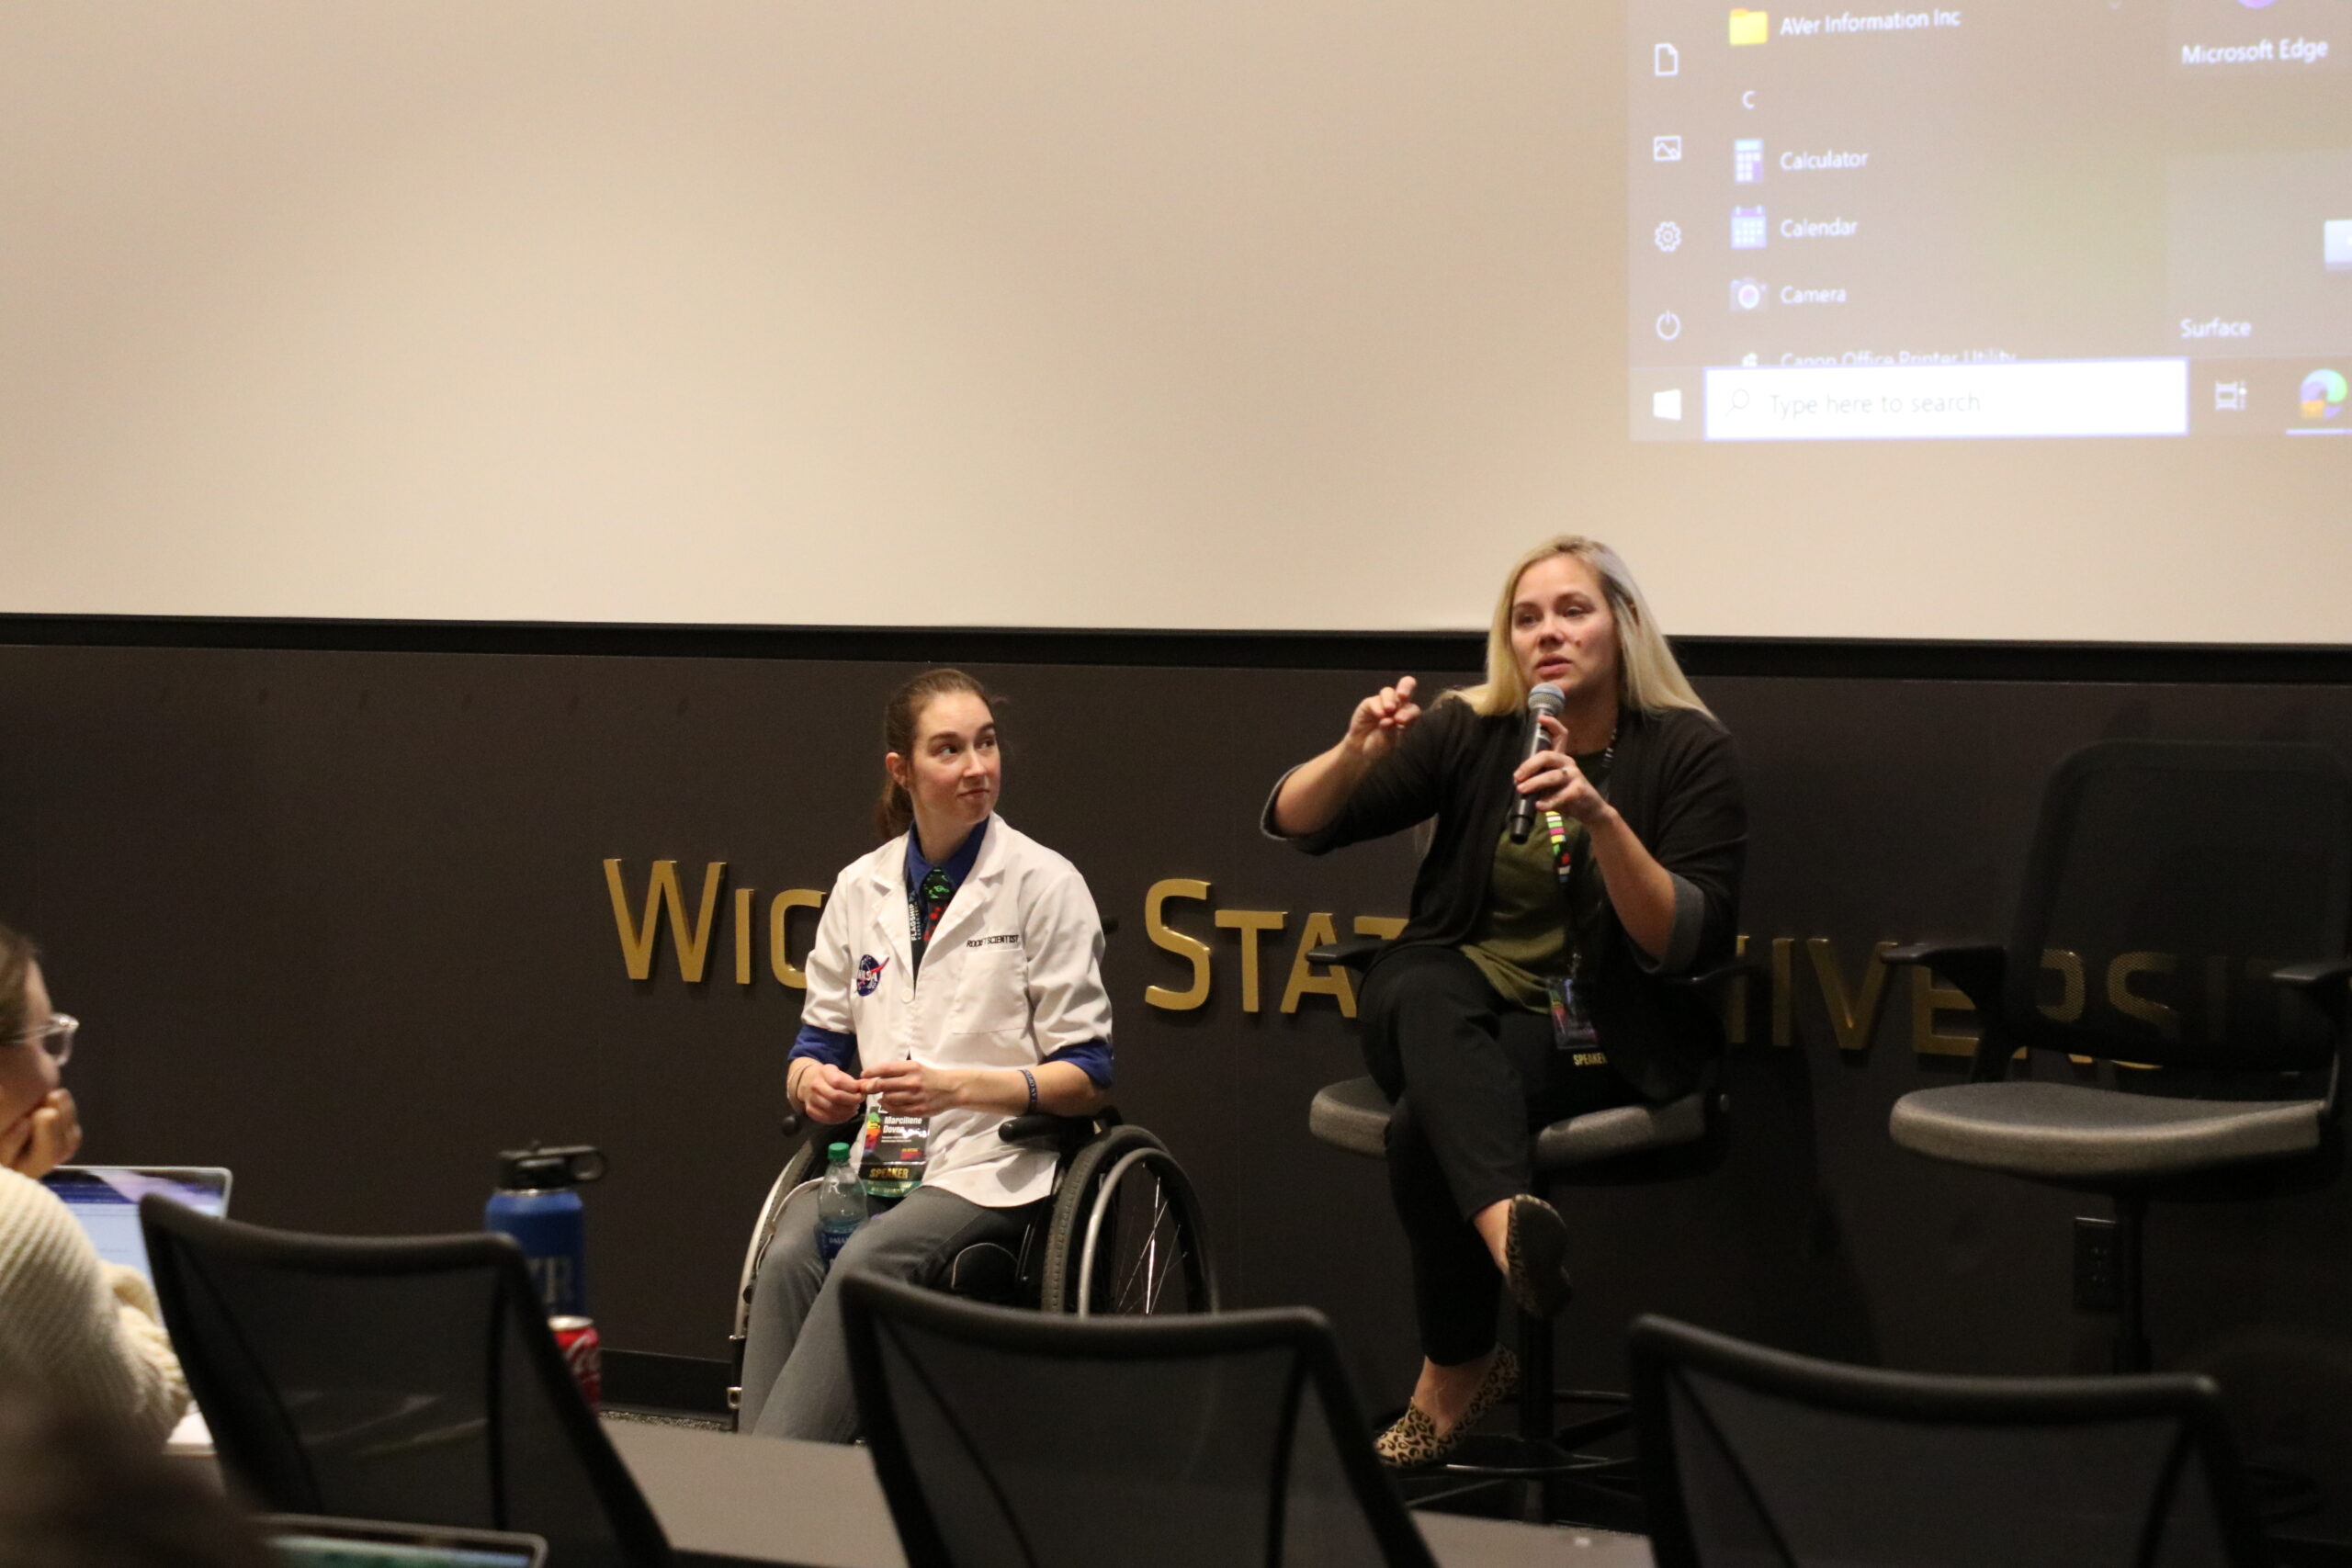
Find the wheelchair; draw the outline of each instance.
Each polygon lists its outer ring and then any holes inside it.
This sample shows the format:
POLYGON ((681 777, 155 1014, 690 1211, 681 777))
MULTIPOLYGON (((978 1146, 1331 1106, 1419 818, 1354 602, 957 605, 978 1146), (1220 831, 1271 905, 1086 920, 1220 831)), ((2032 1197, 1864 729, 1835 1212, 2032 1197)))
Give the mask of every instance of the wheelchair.
MULTIPOLYGON (((1012 1117, 999 1128, 1004 1141, 1052 1146, 1057 1154, 1050 1207, 1026 1231, 1016 1250, 990 1242, 967 1247, 952 1260, 942 1289, 962 1298, 1072 1315, 1152 1315, 1216 1312, 1219 1300, 1198 1198, 1182 1168, 1159 1138, 1107 1107, 1090 1117, 1065 1117, 1040 1112, 1012 1117)), ((749 1316, 759 1269, 772 1239, 793 1204, 816 1202, 828 1143, 848 1140, 858 1125, 812 1126, 772 1185, 755 1223, 741 1272, 730 1337, 729 1411, 739 1413, 749 1316)), ((786 1115, 782 1129, 788 1137, 804 1130, 800 1117, 786 1115)))

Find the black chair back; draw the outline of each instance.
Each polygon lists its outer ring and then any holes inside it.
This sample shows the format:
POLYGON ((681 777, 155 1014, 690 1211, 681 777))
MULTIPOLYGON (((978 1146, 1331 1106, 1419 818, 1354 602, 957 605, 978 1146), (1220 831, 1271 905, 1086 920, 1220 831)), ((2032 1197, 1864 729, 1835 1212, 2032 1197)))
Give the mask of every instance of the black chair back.
POLYGON ((867 1276, 852 1276, 842 1288, 852 1369, 867 1439, 912 1568, 1157 1568, 1182 1564, 1264 1564, 1268 1568, 1430 1567, 1429 1551, 1374 1456, 1325 1319, 1305 1309, 1164 1318, 1075 1318, 978 1305, 867 1276))
POLYGON ((1959 1378, 1880 1371, 1791 1356, 1650 1315, 1636 1322, 1630 1343, 1652 1544, 1658 1568, 1793 1568, 1868 1563, 1883 1568, 2256 1568, 2267 1560, 2257 1520, 2214 1386, 2197 1376, 2021 1379, 1959 1378))
POLYGON ((542 1314, 520 1254, 505 1237, 485 1234, 431 1238, 350 1239, 289 1234, 210 1218, 153 1195, 141 1202, 141 1224, 166 1324, 224 1467, 266 1510, 526 1532, 544 1536, 560 1568, 666 1568, 672 1554, 660 1526, 582 1398, 542 1314))
POLYGON ((2341 959, 2352 942, 2352 775, 2332 753, 2316 746, 2111 740, 2089 746, 2062 761, 2047 786, 2008 951, 2000 1025, 2011 1042, 2145 1064, 2289 1070, 2324 1066, 2333 1047, 2326 1019, 2264 977, 2285 964, 2341 959))

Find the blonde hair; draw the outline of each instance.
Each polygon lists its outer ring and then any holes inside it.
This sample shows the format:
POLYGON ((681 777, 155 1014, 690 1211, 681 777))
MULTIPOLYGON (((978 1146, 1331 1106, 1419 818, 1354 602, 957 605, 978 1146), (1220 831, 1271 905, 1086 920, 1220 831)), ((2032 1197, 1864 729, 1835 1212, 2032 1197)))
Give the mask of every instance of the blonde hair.
POLYGON ((1615 624, 1618 657, 1618 695, 1621 705, 1646 714, 1683 707, 1713 716, 1682 671, 1628 568, 1615 551, 1600 541, 1568 534, 1554 537, 1527 551, 1513 565, 1505 579, 1488 630, 1485 682, 1454 693, 1483 716, 1516 714, 1523 709, 1529 691, 1511 644, 1512 604, 1518 586, 1528 569, 1556 555, 1570 555, 1585 564, 1600 583, 1615 624))

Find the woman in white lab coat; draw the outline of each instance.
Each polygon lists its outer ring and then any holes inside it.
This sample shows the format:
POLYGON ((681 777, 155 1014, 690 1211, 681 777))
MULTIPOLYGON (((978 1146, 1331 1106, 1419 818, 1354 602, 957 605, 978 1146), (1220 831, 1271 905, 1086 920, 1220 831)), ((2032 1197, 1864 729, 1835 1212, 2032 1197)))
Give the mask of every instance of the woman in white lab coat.
POLYGON ((813 1123, 864 1122, 849 1139, 871 1190, 909 1192, 871 1199, 869 1216, 827 1269, 813 1201, 790 1206, 759 1271, 745 1348, 741 1429, 763 1435, 848 1442, 857 1431, 837 1292, 829 1284, 849 1267, 933 1284, 963 1247, 991 1239, 1012 1247, 1052 1189, 1053 1151, 1002 1142, 1000 1124, 1030 1110, 1080 1116, 1100 1109, 1112 1080, 1111 1007, 1099 973, 1103 939, 1093 899, 1075 866, 994 815, 1002 776, 995 718, 980 683, 960 671, 933 670, 893 695, 884 716, 887 784, 876 815, 888 841, 842 870, 823 911, 809 960, 801 1029, 787 1060, 786 1090, 795 1109, 813 1123))

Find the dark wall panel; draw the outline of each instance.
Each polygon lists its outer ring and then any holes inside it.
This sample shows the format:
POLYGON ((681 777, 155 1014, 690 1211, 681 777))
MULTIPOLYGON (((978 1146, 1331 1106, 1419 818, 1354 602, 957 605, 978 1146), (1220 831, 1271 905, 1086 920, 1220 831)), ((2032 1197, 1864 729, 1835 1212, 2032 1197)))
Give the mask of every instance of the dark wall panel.
MULTIPOLYGON (((497 1150, 533 1137, 605 1145, 613 1175, 590 1195, 594 1307, 615 1345, 718 1356, 745 1231, 779 1159, 780 1065, 799 1002, 770 965, 770 905, 779 892, 820 887, 867 843, 881 699, 912 667, 886 662, 17 646, 0 650, 0 914, 44 939, 59 1003, 88 1021, 71 1076, 90 1125, 89 1159, 230 1163, 243 1217, 301 1229, 415 1232, 476 1225, 497 1150), (711 862, 725 862, 701 983, 687 983, 666 928, 647 980, 629 978, 603 864, 618 858, 636 919, 654 861, 674 860, 691 918, 711 862), (738 980, 738 896, 750 893, 749 983, 738 980)), ((1913 1368, 2042 1372, 2094 1364, 2103 1324, 2071 1312, 2068 1217, 2096 1202, 1913 1159, 1884 1138, 1893 1100, 1965 1066, 1924 1036, 1966 1032, 1964 1014, 1916 1015, 1907 975, 1870 976, 1873 942, 2003 932, 2042 775, 2064 752, 2099 735, 2306 736, 2352 754, 2352 688, 1714 676, 1701 684, 1744 747, 1754 835, 1744 931, 1786 981, 1755 987, 1730 1070, 1735 1139, 1721 1168, 1658 1185, 1589 1189, 1568 1200, 1581 1290, 1562 1340, 1573 1380, 1617 1384, 1623 1321, 1662 1309, 1792 1348, 1913 1368)), ((1203 1187, 1232 1300, 1315 1303, 1337 1319, 1376 1399, 1399 1396, 1414 1359, 1401 1259, 1379 1168, 1313 1145, 1303 1122, 1314 1089, 1358 1070, 1351 1030, 1328 995, 1278 1007, 1310 916, 1400 915, 1413 852, 1402 840, 1313 861, 1258 836, 1257 809, 1280 768, 1328 742, 1380 672, 1058 664, 985 668, 1008 694, 1007 818, 1074 858, 1119 926, 1110 952, 1124 1110, 1165 1135, 1203 1187), (1186 988, 1191 965, 1151 940, 1148 892, 1170 877, 1208 882, 1208 897, 1168 902, 1168 923, 1211 946, 1210 996, 1192 1011, 1149 1006, 1146 987, 1186 988), (1217 912, 1279 911, 1261 946, 1258 1009, 1244 1005, 1243 931, 1216 924, 1217 912)), ((2149 1229, 2152 1321, 2162 1361, 2220 1370, 2258 1443, 2337 1475, 2352 1475, 2352 1278, 2340 1188, 2244 1204, 2159 1209, 2149 1229)), ((807 912, 789 928, 789 958, 806 950, 807 912)))

